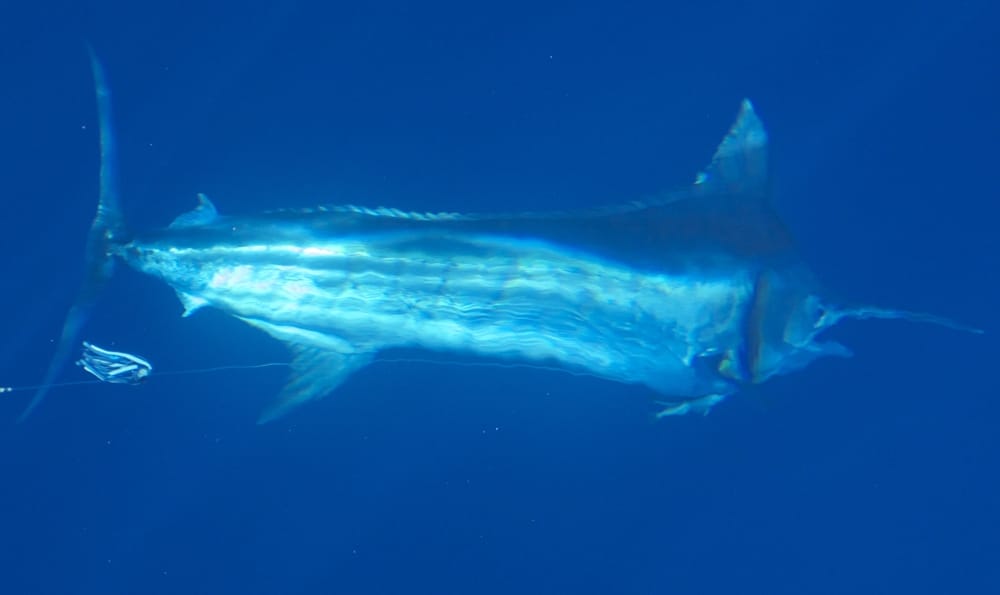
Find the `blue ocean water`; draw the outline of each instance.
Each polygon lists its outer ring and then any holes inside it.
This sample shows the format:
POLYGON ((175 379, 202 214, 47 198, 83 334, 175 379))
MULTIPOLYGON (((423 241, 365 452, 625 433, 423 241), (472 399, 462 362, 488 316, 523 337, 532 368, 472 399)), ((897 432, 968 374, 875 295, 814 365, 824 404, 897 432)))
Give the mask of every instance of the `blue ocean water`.
MULTIPOLYGON (((97 195, 96 118, 85 41, 103 58, 114 90, 124 206, 129 224, 142 229, 165 225, 204 192, 226 213, 343 202, 426 210, 506 210, 586 206, 629 200, 686 182, 705 164, 745 96, 752 98, 772 137, 777 207, 823 281, 850 298, 946 315, 988 330, 983 336, 903 323, 851 323, 833 334, 856 351, 854 359, 823 362, 728 400, 709 415, 650 422, 650 394, 643 389, 545 371, 386 363, 362 371, 334 395, 267 426, 255 426, 256 416, 285 380, 284 368, 155 378, 140 388, 103 385, 58 389, 25 424, 14 424, 31 393, 0 394, 0 593, 987 593, 1000 591, 996 349, 998 286, 996 139, 1000 137, 997 10, 991 2, 775 2, 476 4, 472 3, 48 2, 8 9, 0 25, 3 217, 0 227, 0 385, 28 386, 41 380, 65 313, 82 278, 82 248, 97 195)), ((85 331, 87 339, 141 353, 164 371, 289 359, 281 344, 219 313, 205 311, 185 320, 169 287, 121 267, 85 331)), ((85 379, 73 368, 64 380, 85 379)))

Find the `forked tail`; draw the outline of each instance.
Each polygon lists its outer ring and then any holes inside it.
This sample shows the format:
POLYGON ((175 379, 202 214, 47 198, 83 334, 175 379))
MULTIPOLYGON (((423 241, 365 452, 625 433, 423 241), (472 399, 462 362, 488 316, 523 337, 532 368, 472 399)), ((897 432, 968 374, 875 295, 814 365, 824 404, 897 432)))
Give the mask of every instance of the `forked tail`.
POLYGON ((92 50, 88 48, 95 85, 100 144, 100 189, 97 213, 90 229, 85 250, 86 268, 84 280, 68 313, 54 354, 41 384, 27 407, 17 420, 22 423, 41 402, 71 356, 71 352, 78 344, 80 331, 88 319, 103 287, 113 272, 113 260, 109 248, 120 241, 125 229, 119 203, 116 182, 116 155, 111 119, 111 97, 103 69, 92 50))

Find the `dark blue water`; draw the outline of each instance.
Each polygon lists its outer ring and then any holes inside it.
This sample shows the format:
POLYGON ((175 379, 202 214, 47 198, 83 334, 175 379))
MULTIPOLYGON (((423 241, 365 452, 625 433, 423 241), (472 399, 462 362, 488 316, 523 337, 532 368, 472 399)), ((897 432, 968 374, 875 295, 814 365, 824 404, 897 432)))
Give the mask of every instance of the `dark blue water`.
MULTIPOLYGON (((853 299, 953 316, 991 331, 982 337, 903 323, 852 323, 833 333, 858 353, 853 360, 828 360, 729 400, 709 415, 650 423, 650 394, 639 388, 539 371, 380 364, 361 372, 334 395, 265 427, 253 422, 286 378, 283 368, 155 379, 139 389, 104 385, 56 390, 26 424, 13 423, 31 393, 3 394, 0 405, 0 593, 988 593, 1000 590, 996 349, 998 288, 996 138, 1000 139, 997 10, 986 1, 872 2, 524 3, 483 8, 473 3, 50 2, 5 13, 0 24, 0 175, 4 217, 0 223, 0 385, 38 383, 82 273, 82 246, 97 198, 95 112, 84 41, 103 57, 114 89, 124 207, 133 228, 155 228, 194 206, 196 192, 207 192, 224 212, 344 202, 418 209, 496 210, 594 205, 630 199, 688 181, 707 160, 745 95, 753 99, 772 136, 777 205, 820 277, 853 299)), ((169 287, 121 269, 85 332, 87 339, 143 353, 161 370, 289 360, 281 344, 219 313, 205 311, 185 320, 169 287)))

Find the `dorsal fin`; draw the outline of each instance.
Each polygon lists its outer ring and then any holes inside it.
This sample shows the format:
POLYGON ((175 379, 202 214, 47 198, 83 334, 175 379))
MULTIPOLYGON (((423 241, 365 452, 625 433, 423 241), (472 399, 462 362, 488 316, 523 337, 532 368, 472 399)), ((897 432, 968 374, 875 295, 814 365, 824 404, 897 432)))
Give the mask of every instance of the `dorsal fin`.
POLYGON ((328 214, 333 217, 344 215, 361 215, 376 218, 422 221, 428 222, 441 221, 456 221, 467 220, 479 217, 481 215, 452 212, 429 212, 409 211, 383 206, 371 207, 349 204, 342 205, 332 204, 323 204, 314 207, 294 208, 280 208, 263 211, 263 215, 298 217, 322 216, 328 214))
POLYGON ((714 191, 725 191, 729 194, 738 193, 754 193, 766 189, 768 182, 767 134, 749 99, 743 99, 737 119, 718 147, 709 166, 696 177, 695 185, 709 187, 714 191))
POLYGON ((342 353, 294 344, 289 346, 293 350, 292 373, 290 379, 275 402, 261 413, 257 423, 263 424, 277 419, 303 403, 320 398, 330 393, 346 380, 351 374, 372 361, 372 353, 342 353))
MULTIPOLYGON (((706 193, 731 195, 748 194, 760 195, 768 190, 767 134, 749 99, 743 99, 736 119, 715 152, 711 162, 696 178, 693 194, 688 188, 668 192, 622 204, 614 204, 582 209, 538 211, 482 212, 417 212, 385 207, 367 207, 355 205, 321 205, 309 208, 287 208, 264 211, 264 215, 296 218, 329 217, 337 218, 347 215, 358 215, 386 221, 451 222, 487 222, 497 220, 552 220, 568 218, 594 218, 635 213, 701 196, 706 193)), ((191 225, 189 218, 200 217, 201 205, 193 211, 182 215, 170 227, 185 227, 191 225)), ((207 202, 202 194, 198 197, 207 202)))
POLYGON ((198 204, 195 208, 188 212, 179 215, 169 226, 170 229, 174 229, 194 227, 208 224, 214 222, 218 217, 218 212, 211 200, 205 195, 199 192, 198 197, 198 204))

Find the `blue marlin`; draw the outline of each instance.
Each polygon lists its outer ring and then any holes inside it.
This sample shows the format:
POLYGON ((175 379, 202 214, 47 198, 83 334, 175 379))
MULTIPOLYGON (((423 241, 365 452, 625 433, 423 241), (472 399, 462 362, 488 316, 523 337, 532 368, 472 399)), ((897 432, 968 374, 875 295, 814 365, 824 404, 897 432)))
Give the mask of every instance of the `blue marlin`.
MULTIPOLYGON (((793 238, 771 207, 767 133, 747 99, 707 167, 688 186, 629 204, 580 211, 479 214, 405 212, 397 209, 336 206, 266 212, 255 216, 225 216, 202 194, 195 209, 178 217, 167 229, 132 234, 124 225, 117 193, 110 93, 100 64, 92 58, 97 94, 101 151, 99 205, 86 248, 88 276, 68 317, 43 386, 51 385, 78 342, 78 335, 117 259, 164 281, 177 292, 186 316, 209 305, 246 322, 288 345, 292 354, 291 377, 273 405, 261 414, 261 423, 278 418, 299 405, 328 394, 385 349, 408 348, 549 366, 649 388, 663 416, 706 411, 743 387, 798 370, 822 357, 851 355, 844 345, 820 338, 823 332, 844 319, 901 318, 962 328, 948 320, 917 313, 847 303, 831 297, 796 253, 793 238)), ((21 417, 26 417, 47 393, 42 387, 21 417)))

